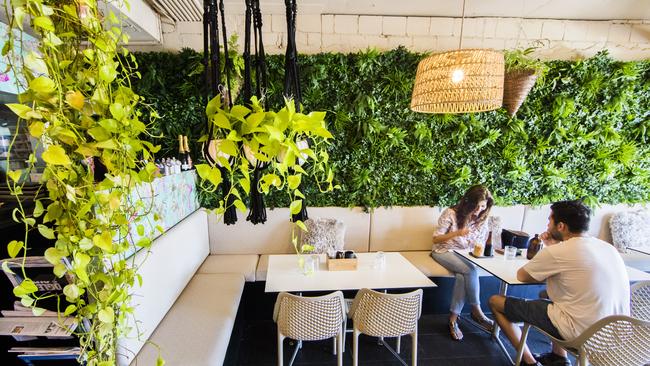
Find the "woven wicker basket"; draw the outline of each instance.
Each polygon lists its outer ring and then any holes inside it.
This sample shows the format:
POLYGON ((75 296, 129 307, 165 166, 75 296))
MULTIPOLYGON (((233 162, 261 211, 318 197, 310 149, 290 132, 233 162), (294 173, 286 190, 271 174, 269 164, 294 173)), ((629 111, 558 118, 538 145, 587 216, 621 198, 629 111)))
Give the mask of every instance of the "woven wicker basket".
POLYGON ((504 58, 502 52, 484 49, 464 49, 430 55, 419 63, 414 84, 411 103, 411 109, 416 112, 433 113, 458 113, 477 112, 493 110, 501 107, 503 98, 504 58), (464 75, 460 80, 452 81, 452 75, 460 69, 464 75))
POLYGON ((506 72, 504 79, 504 85, 503 104, 510 116, 514 116, 535 84, 536 80, 538 77, 535 70, 527 69, 519 70, 506 72))

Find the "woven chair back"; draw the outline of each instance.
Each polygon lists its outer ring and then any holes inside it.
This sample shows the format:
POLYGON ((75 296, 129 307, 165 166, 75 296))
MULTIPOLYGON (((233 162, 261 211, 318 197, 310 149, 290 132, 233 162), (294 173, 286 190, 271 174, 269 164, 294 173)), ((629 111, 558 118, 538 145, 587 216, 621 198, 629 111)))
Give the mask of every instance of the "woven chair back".
POLYGON ((361 289, 357 295, 351 308, 351 316, 353 320, 355 328, 367 335, 378 337, 396 337, 413 333, 417 330, 417 323, 421 313, 422 291, 421 289, 405 294, 386 294, 367 289, 361 289))
POLYGON ((631 301, 630 306, 631 316, 643 320, 650 321, 650 281, 641 281, 634 284, 631 289, 631 295, 630 297, 631 301))
POLYGON ((585 340, 584 345, 585 352, 590 365, 595 366, 618 366, 623 365, 636 366, 634 365, 642 366, 647 364, 650 360, 650 322, 640 320, 628 317, 621 316, 612 318, 585 340))
POLYGON ((283 335, 291 339, 309 341, 331 338, 340 333, 345 319, 344 300, 342 292, 338 291, 327 295, 318 297, 306 297, 298 296, 286 293, 280 293, 276 302, 274 313, 274 319, 277 323, 278 328, 283 335))

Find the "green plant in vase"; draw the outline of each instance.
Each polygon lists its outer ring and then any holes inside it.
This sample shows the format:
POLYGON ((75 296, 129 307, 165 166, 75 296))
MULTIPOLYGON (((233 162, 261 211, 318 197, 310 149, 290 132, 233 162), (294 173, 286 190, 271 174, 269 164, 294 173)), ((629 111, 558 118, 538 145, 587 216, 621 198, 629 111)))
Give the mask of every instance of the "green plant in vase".
POLYGON ((535 84, 537 79, 544 76, 549 67, 542 61, 530 56, 540 46, 534 46, 525 49, 509 50, 504 51, 505 63, 504 89, 503 104, 510 116, 514 116, 528 94, 535 84))
MULTIPOLYGON (((232 186, 220 201, 215 211, 220 216, 226 211, 230 196, 234 196, 233 204, 241 213, 246 211, 245 197, 253 195, 252 189, 266 195, 273 190, 285 191, 290 200, 290 211, 292 215, 299 213, 302 208, 302 199, 306 198, 300 188, 303 181, 308 178, 313 178, 321 192, 327 192, 340 187, 333 184, 334 173, 329 164, 329 155, 326 148, 332 136, 325 126, 325 112, 312 112, 307 114, 296 112, 294 101, 285 99, 285 106, 277 112, 264 110, 257 98, 252 97, 250 107, 235 105, 231 108, 221 108, 221 97, 217 96, 208 103, 206 110, 207 120, 215 126, 213 136, 203 136, 201 140, 205 142, 213 141, 211 154, 216 164, 197 164, 196 169, 201 178, 200 185, 204 191, 214 191, 224 182, 220 167, 225 168, 232 186), (265 165, 263 170, 258 168, 265 165), (259 175, 257 180, 255 174, 259 175)), ((292 242, 297 253, 310 252, 314 249, 309 245, 299 246, 295 230, 292 235, 292 242)), ((295 225, 306 231, 304 223, 296 220, 295 225)))
MULTIPOLYGON (((152 240, 144 235, 144 223, 140 218, 149 207, 141 200, 133 198, 133 191, 139 185, 151 182, 155 173, 152 154, 159 149, 141 138, 147 131, 148 124, 140 120, 143 99, 131 90, 130 80, 137 76, 136 61, 123 46, 129 39, 120 26, 121 22, 112 12, 101 15, 94 0, 14 0, 5 3, 5 14, 11 14, 8 39, 3 48, 3 54, 21 51, 13 49, 14 37, 22 37, 23 23, 27 20, 39 37, 38 51, 25 55, 23 64, 10 64, 16 74, 21 74, 26 82, 19 97, 19 103, 7 105, 18 117, 18 125, 26 124, 30 134, 42 144, 45 166, 41 182, 47 189, 47 197, 36 201, 34 212, 27 212, 20 200, 23 184, 18 179, 24 172, 9 171, 7 183, 19 206, 14 212, 14 219, 25 226, 25 240, 8 243, 10 257, 22 258, 23 265, 28 252, 30 236, 39 234, 56 243, 45 251, 45 257, 53 266, 53 272, 58 277, 66 276, 70 282, 63 289, 63 294, 42 293, 21 267, 23 280, 14 290, 14 294, 37 315, 44 311, 39 305, 45 300, 55 297, 61 305, 64 297, 69 305, 58 309, 61 316, 74 316, 78 325, 74 333, 79 337, 81 352, 79 361, 88 365, 113 365, 117 363, 118 339, 129 335, 132 312, 130 289, 141 280, 137 266, 128 259, 133 250, 150 246, 152 240), (105 167, 106 175, 94 177, 93 165, 105 167), (137 232, 140 239, 135 243, 128 239, 137 232), (42 219, 43 224, 36 224, 36 218, 42 219)), ((36 160, 32 153, 27 170, 31 170, 36 160)), ((3 270, 10 271, 7 262, 3 262, 3 270)))

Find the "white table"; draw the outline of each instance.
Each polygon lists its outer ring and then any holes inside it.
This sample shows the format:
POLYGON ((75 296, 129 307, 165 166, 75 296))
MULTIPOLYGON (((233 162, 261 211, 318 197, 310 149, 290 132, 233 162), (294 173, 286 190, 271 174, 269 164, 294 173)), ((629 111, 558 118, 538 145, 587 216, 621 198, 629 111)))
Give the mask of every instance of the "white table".
MULTIPOLYGON (((470 251, 464 250, 455 250, 456 254, 461 256, 498 278, 501 282, 499 292, 500 295, 506 296, 508 285, 529 285, 535 283, 526 283, 522 282, 517 279, 517 270, 528 262, 526 256, 526 250, 522 251, 522 255, 518 256, 511 260, 505 260, 504 255, 495 252, 493 257, 481 258, 477 258, 470 255, 470 251)), ((631 267, 626 267, 630 282, 646 280, 650 280, 650 274, 631 267)), ((499 338, 499 327, 495 320, 495 324, 492 335, 512 364, 515 364, 499 338)))
MULTIPOLYGON (((519 256, 512 260, 505 260, 503 255, 495 252, 494 257, 484 258, 477 258, 470 255, 468 251, 460 251, 456 250, 455 252, 498 278, 507 285, 513 285, 532 284, 520 282, 517 278, 517 270, 528 262, 525 251, 519 256)), ((629 266, 626 267, 630 282, 635 282, 645 280, 650 280, 650 274, 629 266)))
POLYGON ((628 247, 627 249, 650 255, 650 246, 645 246, 643 247, 628 247))
POLYGON ((357 271, 328 271, 325 260, 325 254, 321 254, 319 269, 311 274, 303 274, 298 264, 298 255, 270 255, 265 288, 265 292, 297 292, 347 290, 357 290, 362 288, 379 289, 437 287, 434 283, 399 253, 385 253, 385 265, 383 269, 373 268, 376 253, 356 253, 358 260, 357 271))

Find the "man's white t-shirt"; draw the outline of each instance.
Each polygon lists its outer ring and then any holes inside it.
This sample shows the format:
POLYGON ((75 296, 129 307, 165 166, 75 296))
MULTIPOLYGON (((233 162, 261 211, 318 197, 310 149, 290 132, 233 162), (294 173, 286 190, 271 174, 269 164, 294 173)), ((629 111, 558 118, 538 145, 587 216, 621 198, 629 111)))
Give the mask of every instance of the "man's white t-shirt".
POLYGON ((548 307, 548 316, 565 340, 573 339, 599 320, 609 315, 629 315, 630 290, 628 276, 625 264, 614 247, 608 243, 593 237, 575 237, 560 243, 546 247, 522 268, 538 281, 546 281, 548 296, 553 303, 548 307))

